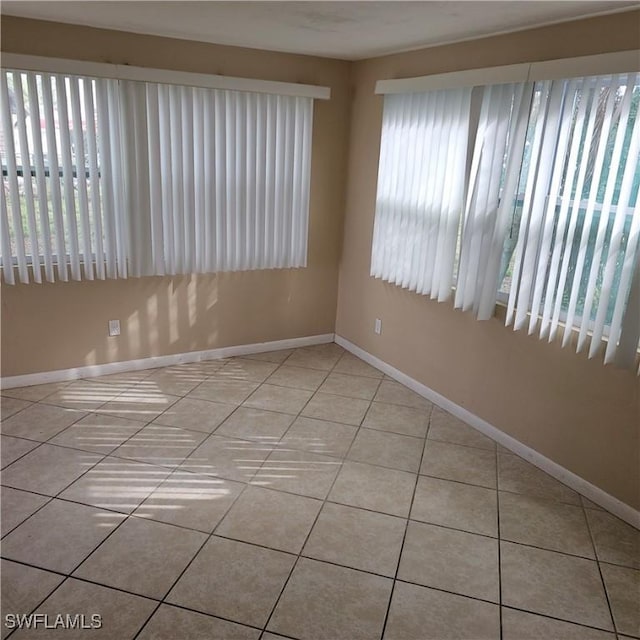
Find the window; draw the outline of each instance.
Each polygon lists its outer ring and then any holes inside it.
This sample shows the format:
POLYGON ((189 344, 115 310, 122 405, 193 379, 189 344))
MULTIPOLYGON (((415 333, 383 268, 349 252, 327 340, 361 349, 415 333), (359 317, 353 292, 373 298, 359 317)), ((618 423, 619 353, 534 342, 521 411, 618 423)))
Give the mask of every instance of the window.
POLYGON ((566 345, 577 330, 577 351, 588 348, 590 358, 599 352, 606 337, 605 362, 631 363, 636 359, 640 329, 636 289, 640 289, 640 212, 637 207, 640 178, 639 148, 640 140, 640 78, 635 72, 577 78, 385 95, 371 274, 439 300, 448 299, 455 288, 455 307, 473 310, 479 319, 491 317, 497 299, 507 303, 507 323, 551 341, 560 336, 566 345))
POLYGON ((81 279, 301 267, 306 265, 313 99, 308 97, 53 73, 2 70, 0 147, 3 175, 1 198, 3 272, 5 283, 81 279))

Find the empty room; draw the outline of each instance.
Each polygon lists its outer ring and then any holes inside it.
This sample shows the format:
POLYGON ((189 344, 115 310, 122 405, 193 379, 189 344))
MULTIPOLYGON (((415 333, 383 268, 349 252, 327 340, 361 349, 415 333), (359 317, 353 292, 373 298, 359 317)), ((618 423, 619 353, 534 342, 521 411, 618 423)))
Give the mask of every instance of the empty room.
POLYGON ((307 2, 112 1, 1 2, 0 136, 1 407, 1 639, 92 638, 124 640, 640 640, 640 6, 628 1, 307 2))

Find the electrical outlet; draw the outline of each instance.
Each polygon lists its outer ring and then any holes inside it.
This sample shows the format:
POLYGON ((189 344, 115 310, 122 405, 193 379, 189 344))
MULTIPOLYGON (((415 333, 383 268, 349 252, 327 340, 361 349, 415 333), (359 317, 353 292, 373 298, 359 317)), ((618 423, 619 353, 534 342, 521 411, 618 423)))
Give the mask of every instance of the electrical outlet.
POLYGON ((119 336, 120 334, 120 321, 118 320, 109 320, 108 323, 108 332, 109 336, 119 336))
POLYGON ((375 321, 374 330, 376 334, 381 335, 382 325, 381 319, 376 318, 375 321))

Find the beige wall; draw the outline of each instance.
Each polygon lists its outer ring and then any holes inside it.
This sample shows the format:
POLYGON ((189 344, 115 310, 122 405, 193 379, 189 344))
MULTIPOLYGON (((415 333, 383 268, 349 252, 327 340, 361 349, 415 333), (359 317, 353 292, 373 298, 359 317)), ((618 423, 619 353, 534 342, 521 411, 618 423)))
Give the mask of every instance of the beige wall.
POLYGON ((369 273, 382 109, 382 98, 373 94, 376 80, 589 54, 637 48, 640 43, 640 14, 633 12, 358 62, 353 69, 354 86, 347 197, 336 328, 337 333, 474 413, 525 444, 634 507, 640 507, 640 420, 638 379, 632 373, 604 367, 601 363, 504 327, 498 319, 478 323, 471 315, 454 310, 451 303, 438 303, 369 277, 369 273), (376 336, 373 330, 375 317, 383 319, 382 335, 376 336))
POLYGON ((2 51, 154 67, 329 86, 332 92, 331 101, 315 101, 308 269, 279 270, 193 277, 151 278, 109 281, 2 286, 2 376, 7 376, 160 355, 334 332, 339 256, 343 219, 349 115, 349 63, 339 61, 230 47, 15 18, 2 17, 2 51), (116 318, 121 320, 122 337, 107 338, 107 320, 116 318))

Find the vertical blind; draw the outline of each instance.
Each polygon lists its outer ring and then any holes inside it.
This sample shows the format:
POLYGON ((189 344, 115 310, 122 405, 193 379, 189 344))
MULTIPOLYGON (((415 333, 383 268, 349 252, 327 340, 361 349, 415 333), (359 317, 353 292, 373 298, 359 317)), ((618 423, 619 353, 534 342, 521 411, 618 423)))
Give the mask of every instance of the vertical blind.
POLYGON ((0 205, 3 277, 6 283, 51 281, 294 267, 306 266, 313 102, 311 98, 32 72, 2 70, 1 81, 2 114, 0 135, 3 181, 0 205))
MULTIPOLYGON (((640 183, 640 120, 637 116, 640 94, 639 77, 635 74, 583 78, 541 83, 538 89, 539 101, 536 113, 532 114, 533 143, 527 173, 522 175, 524 198, 514 259, 513 280, 508 301, 507 322, 551 340, 560 334, 561 324, 563 345, 570 343, 573 328, 577 330, 577 351, 587 348, 591 358, 598 352, 606 335, 605 363, 613 361, 617 351, 620 361, 628 361, 630 354, 618 347, 635 267, 639 259, 640 213, 637 209, 638 187, 640 183)), ((631 354, 637 349, 637 338, 631 354)))
POLYGON ((474 143, 460 253, 460 259, 455 296, 455 306, 464 310, 473 309, 479 319, 487 319, 493 315, 496 299, 504 240, 512 218, 512 204, 517 195, 520 171, 520 160, 525 146, 528 118, 533 89, 533 85, 520 83, 488 86, 482 90, 482 104, 474 143))
POLYGON ((385 97, 371 269, 371 275, 440 300, 446 300, 451 293, 460 217, 464 205, 465 173, 471 92, 470 88, 401 95, 390 95, 385 97))
POLYGON ((636 361, 640 335, 640 219, 637 203, 640 183, 640 80, 637 74, 616 74, 532 83, 517 83, 415 93, 385 95, 371 268, 371 275, 441 300, 448 299, 455 284, 455 307, 473 311, 479 319, 491 318, 499 296, 506 295, 507 324, 549 340, 560 338, 565 346, 577 335, 577 351, 587 348, 591 358, 603 348, 605 361, 631 365, 636 361))

